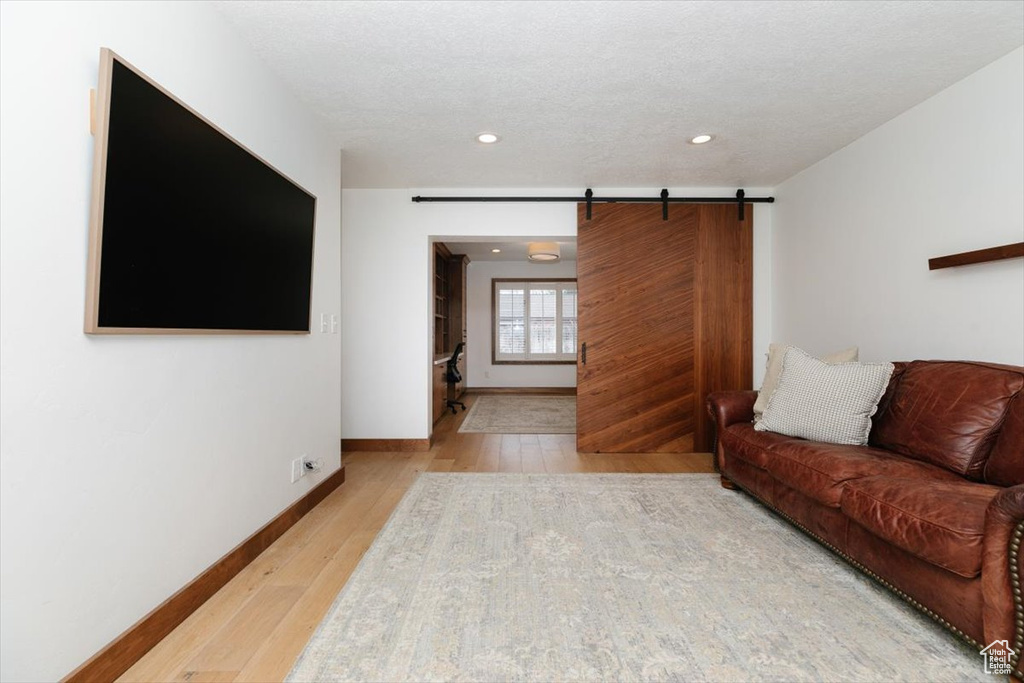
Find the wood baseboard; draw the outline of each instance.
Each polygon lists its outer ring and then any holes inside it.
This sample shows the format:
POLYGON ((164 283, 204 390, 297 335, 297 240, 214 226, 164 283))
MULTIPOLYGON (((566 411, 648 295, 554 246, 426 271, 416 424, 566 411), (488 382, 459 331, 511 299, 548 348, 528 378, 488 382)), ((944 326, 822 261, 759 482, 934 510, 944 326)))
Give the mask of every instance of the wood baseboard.
POLYGON ((576 387, 468 387, 464 393, 473 395, 492 394, 515 394, 538 395, 576 395, 577 391, 576 387))
POLYGON ((229 552, 205 571, 162 603, 63 679, 63 683, 83 683, 87 681, 113 681, 127 670, 290 528, 346 480, 343 466, 229 552))
POLYGON ((425 452, 430 450, 432 442, 431 438, 425 439, 341 439, 341 452, 361 451, 366 452, 425 452))

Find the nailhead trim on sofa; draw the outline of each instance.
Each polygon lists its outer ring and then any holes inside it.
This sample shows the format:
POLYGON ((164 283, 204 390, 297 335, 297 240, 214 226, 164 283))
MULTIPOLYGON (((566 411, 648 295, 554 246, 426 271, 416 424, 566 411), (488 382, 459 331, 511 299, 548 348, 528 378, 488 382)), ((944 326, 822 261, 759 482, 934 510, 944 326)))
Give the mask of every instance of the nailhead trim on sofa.
POLYGON ((1019 671, 1017 666, 1024 648, 1024 601, 1022 601, 1022 587, 1020 582, 1021 564, 1020 546, 1024 530, 1024 519, 1016 525, 1010 544, 1009 558, 1011 583, 1014 603, 1015 625, 1015 632, 1013 649, 1014 653, 1011 657, 1013 666, 1012 675, 1020 680, 1024 680, 1024 675, 1019 671))
MULTIPOLYGON (((982 645, 940 616, 907 594, 805 527, 798 521, 734 481, 730 480, 738 488, 742 490, 759 503, 785 519, 813 539, 830 550, 846 562, 889 590, 970 645, 980 651, 982 645)), ((1017 524, 1011 539, 1009 557, 1015 619, 1014 654, 1011 659, 1013 665, 1012 676, 1020 680, 1024 680, 1017 668, 1024 642, 1024 604, 1019 576, 1021 555, 1019 551, 1024 530, 1024 520, 1017 524)))

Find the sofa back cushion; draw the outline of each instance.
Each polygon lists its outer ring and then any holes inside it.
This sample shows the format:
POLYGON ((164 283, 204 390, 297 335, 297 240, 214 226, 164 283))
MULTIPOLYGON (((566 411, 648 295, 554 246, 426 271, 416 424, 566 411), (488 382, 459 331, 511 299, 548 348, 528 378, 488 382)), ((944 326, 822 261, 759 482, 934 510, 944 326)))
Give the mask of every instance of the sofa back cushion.
POLYGON ((1003 424, 987 462, 984 472, 984 478, 987 483, 1003 486, 1012 486, 1024 483, 1024 392, 1021 392, 1011 403, 1003 424))
POLYGON ((888 385, 880 400, 875 414, 872 418, 872 433, 869 442, 871 445, 875 445, 874 436, 875 430, 880 419, 885 412, 895 393, 900 379, 910 363, 903 361, 895 361, 893 364, 893 371, 890 377, 888 385))
POLYGON ((967 362, 937 361, 913 361, 900 375, 876 418, 871 436, 872 445, 928 462, 977 481, 983 480, 986 463, 1012 401, 1024 388, 1024 368, 967 362))

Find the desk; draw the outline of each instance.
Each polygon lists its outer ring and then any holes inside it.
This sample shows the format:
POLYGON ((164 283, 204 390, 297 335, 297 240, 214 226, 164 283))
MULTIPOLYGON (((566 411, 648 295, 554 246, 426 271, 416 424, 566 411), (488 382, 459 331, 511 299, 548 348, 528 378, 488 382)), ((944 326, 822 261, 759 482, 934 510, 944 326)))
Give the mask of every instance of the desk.
MULTIPOLYGON (((464 393, 464 380, 449 388, 446 378, 447 363, 449 356, 437 356, 433 359, 431 372, 432 380, 432 423, 436 424, 445 414, 447 399, 456 400, 464 393)), ((464 351, 456 365, 465 379, 465 372, 466 356, 464 351)))
POLYGON ((445 379, 447 358, 442 358, 433 360, 432 373, 432 423, 436 424, 443 417, 446 407, 446 401, 447 383, 445 379))

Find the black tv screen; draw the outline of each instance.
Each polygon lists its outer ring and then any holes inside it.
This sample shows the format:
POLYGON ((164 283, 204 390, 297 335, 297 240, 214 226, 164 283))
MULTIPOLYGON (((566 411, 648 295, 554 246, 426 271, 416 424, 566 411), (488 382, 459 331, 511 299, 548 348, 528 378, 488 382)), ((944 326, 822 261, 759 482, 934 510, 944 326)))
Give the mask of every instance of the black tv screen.
POLYGON ((316 198, 277 171, 108 50, 103 50, 96 110, 96 142, 86 331, 91 333, 172 332, 309 332, 310 304, 316 198))

